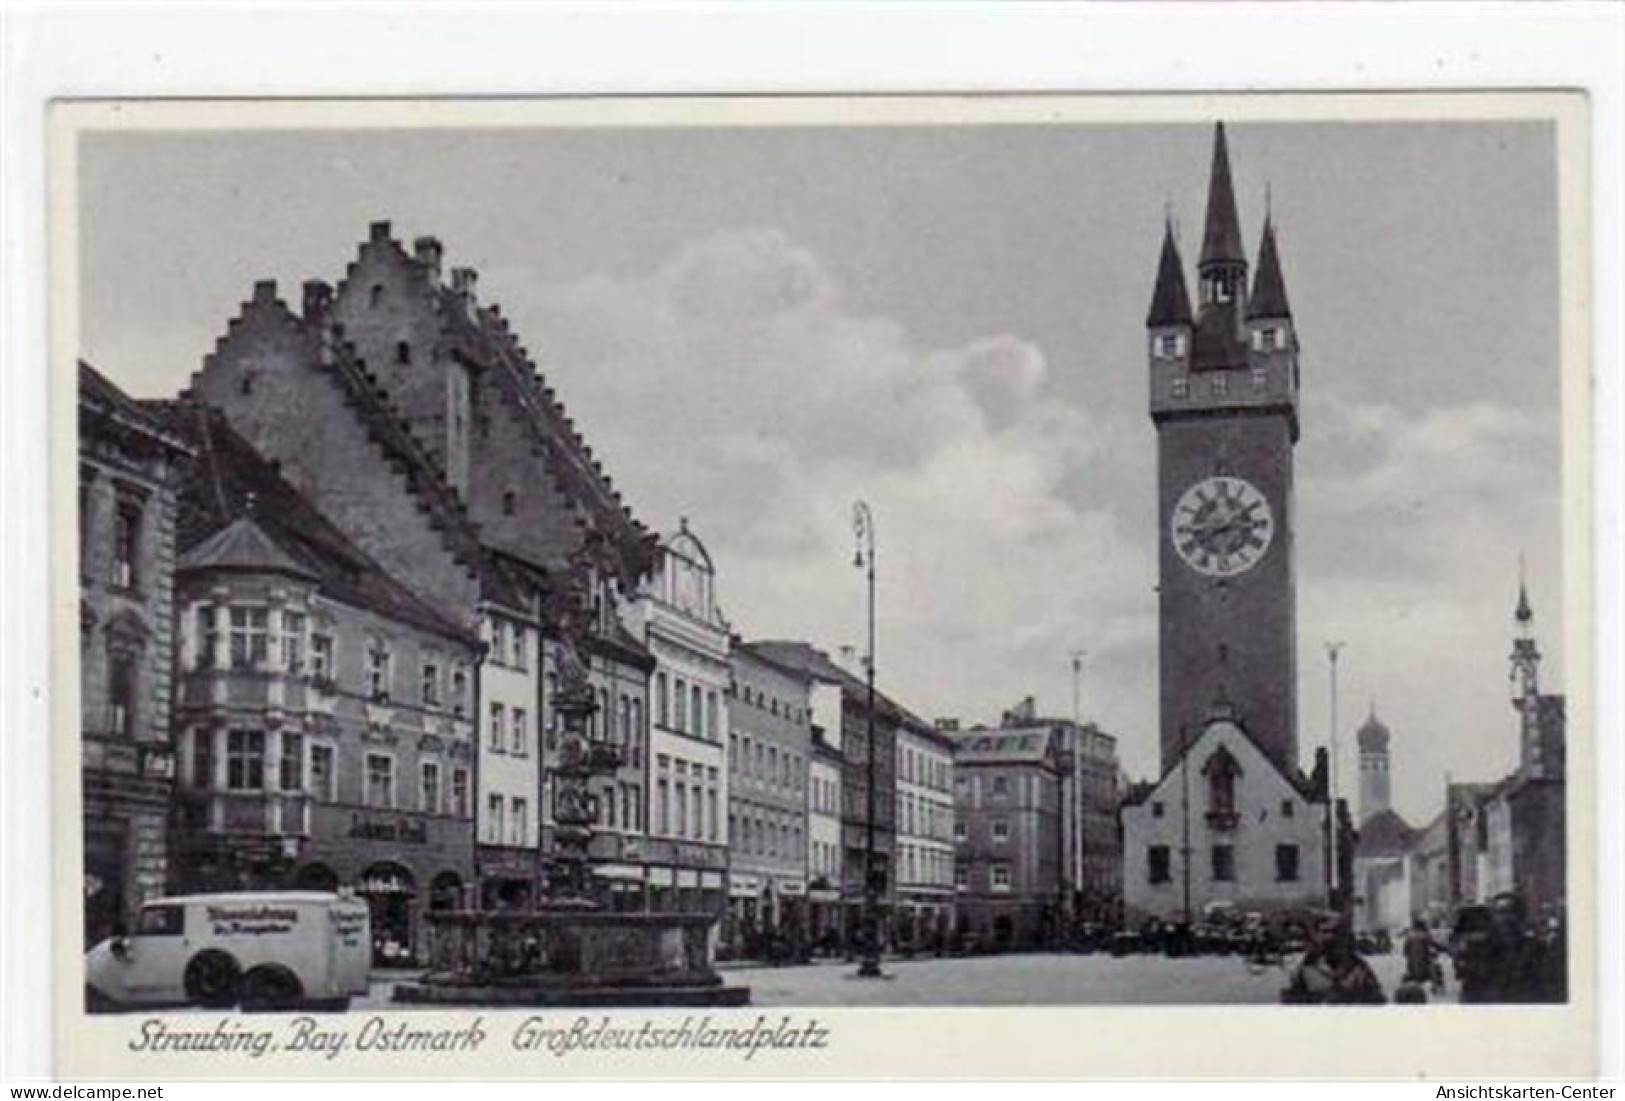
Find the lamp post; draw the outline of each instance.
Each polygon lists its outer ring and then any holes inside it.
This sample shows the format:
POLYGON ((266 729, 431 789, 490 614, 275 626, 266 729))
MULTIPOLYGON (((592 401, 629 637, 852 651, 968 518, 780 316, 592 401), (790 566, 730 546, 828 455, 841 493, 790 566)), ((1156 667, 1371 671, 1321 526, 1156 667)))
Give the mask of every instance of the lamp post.
POLYGON ((1338 824, 1336 811, 1337 793, 1338 716, 1337 696, 1339 656, 1346 644, 1341 641, 1329 641, 1324 644, 1329 664, 1329 748, 1327 767, 1327 800, 1326 821, 1328 857, 1326 875, 1329 908, 1338 909, 1337 888, 1339 853, 1338 824))
POLYGON ((863 952, 857 976, 865 978, 883 978, 880 962, 879 886, 876 853, 877 779, 877 755, 875 715, 876 695, 875 685, 876 573, 875 526, 872 511, 866 502, 859 500, 853 505, 853 523, 857 544, 853 566, 866 571, 867 593, 867 650, 865 664, 867 687, 867 733, 865 849, 863 914, 864 936, 863 952))

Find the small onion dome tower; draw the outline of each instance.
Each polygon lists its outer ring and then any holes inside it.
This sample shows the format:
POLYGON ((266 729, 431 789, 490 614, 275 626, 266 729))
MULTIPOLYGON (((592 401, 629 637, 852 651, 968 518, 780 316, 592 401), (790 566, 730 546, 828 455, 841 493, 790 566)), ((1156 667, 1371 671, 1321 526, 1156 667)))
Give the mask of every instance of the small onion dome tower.
POLYGON ((1390 729, 1377 716, 1373 702, 1368 717, 1356 733, 1359 752, 1359 816, 1362 823, 1379 813, 1389 809, 1391 796, 1389 751, 1391 739, 1390 729))

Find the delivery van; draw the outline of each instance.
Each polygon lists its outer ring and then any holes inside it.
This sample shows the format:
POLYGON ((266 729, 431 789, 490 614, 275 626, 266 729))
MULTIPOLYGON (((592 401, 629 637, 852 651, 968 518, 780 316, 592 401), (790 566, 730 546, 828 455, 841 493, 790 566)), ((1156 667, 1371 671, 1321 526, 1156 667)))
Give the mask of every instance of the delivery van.
POLYGON ((346 1008, 351 997, 368 991, 371 943, 369 910, 364 902, 351 896, 305 891, 265 891, 177 896, 143 904, 134 929, 93 946, 86 958, 87 1004, 92 1009, 189 1004, 257 1010, 299 1008, 346 1008))

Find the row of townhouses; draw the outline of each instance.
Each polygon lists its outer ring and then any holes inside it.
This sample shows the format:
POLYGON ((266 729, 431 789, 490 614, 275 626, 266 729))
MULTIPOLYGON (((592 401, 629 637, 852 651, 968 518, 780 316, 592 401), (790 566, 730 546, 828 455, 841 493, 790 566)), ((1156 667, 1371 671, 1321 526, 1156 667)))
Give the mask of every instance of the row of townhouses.
POLYGON ((583 658, 597 695, 591 736, 618 748, 618 767, 595 782, 597 826, 589 854, 603 906, 715 913, 727 949, 851 943, 867 885, 881 892, 891 940, 922 948, 960 931, 1016 943, 1113 904, 1121 889, 1116 742, 1095 727, 1037 717, 1030 701, 992 729, 928 722, 866 683, 860 667, 799 640, 746 640, 721 611, 716 563, 688 523, 661 537, 635 518, 497 306, 480 302, 472 270, 443 271, 440 243, 421 237, 409 251, 377 222, 339 283, 306 282, 296 310, 261 281, 180 396, 136 401, 89 365, 80 365, 80 557, 86 937, 104 936, 146 899, 167 892, 267 886, 354 890, 371 904, 379 963, 421 957, 428 913, 441 908, 529 908, 545 899, 554 868, 552 786, 560 733, 552 704, 562 648, 556 605, 567 588, 591 604, 583 658), (865 880, 871 826, 878 872, 865 880))

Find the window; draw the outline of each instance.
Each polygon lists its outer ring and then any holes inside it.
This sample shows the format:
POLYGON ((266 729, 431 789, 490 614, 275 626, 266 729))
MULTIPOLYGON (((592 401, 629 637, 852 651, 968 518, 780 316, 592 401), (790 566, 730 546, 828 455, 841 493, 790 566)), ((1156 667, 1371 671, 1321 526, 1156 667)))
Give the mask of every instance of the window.
POLYGON ((420 767, 420 793, 421 803, 420 808, 424 813, 441 814, 440 767, 439 762, 423 761, 420 767))
POLYGON ((956 820, 954 827, 954 835, 956 841, 965 842, 968 838, 968 824, 964 821, 960 820, 956 820))
POLYGON ((262 607, 231 607, 229 611, 230 635, 230 662, 233 669, 260 669, 265 666, 268 656, 269 633, 268 628, 268 610, 262 607))
POLYGON ((1008 841, 1010 833, 1008 820, 998 819, 991 822, 991 837, 995 843, 1003 843, 1008 841))
POLYGON ((1296 844, 1277 844, 1275 852, 1276 879, 1280 882, 1296 882, 1299 878, 1299 850, 1296 844))
POLYGON ((381 304, 384 294, 384 287, 380 284, 373 284, 369 290, 369 304, 371 308, 376 308, 381 304))
POLYGON ((691 727, 688 731, 697 737, 704 737, 704 715, 702 707, 702 689, 697 685, 692 685, 691 690, 691 727))
POLYGON ((1009 891, 1011 887, 1011 878, 1009 866, 1004 864, 994 864, 991 868, 991 886, 994 891, 1009 891))
POLYGON ((136 933, 141 936, 182 936, 185 928, 185 907, 181 905, 150 905, 142 908, 137 922, 136 933))
POLYGON ((1165 815, 1165 805, 1160 801, 1155 801, 1151 804, 1152 818, 1163 818, 1165 815))
POLYGON ((1235 881, 1235 871, 1234 848, 1229 845, 1214 845, 1211 850, 1211 867, 1212 877, 1215 881, 1226 882, 1235 881))
POLYGON ((701 840, 705 836, 704 821, 704 806, 701 787, 697 783, 692 786, 692 816, 690 836, 696 840, 701 840))
POLYGON ((737 734, 730 733, 728 741, 728 766, 731 771, 736 771, 738 767, 738 761, 739 739, 737 734))
POLYGON ((715 691, 710 691, 706 697, 706 735, 709 740, 718 741, 720 736, 718 730, 718 699, 715 691))
POLYGON ((264 732, 255 730, 230 730, 227 739, 227 789, 232 790, 264 790, 264 732))
POLYGON ((1171 381, 1170 386, 1170 394, 1173 399, 1188 399, 1190 390, 1189 381, 1185 378, 1176 378, 1171 381))
POLYGON ((511 663, 517 670, 525 670, 527 666, 527 630, 522 624, 513 624, 511 628, 511 663))
POLYGON ((281 790, 287 792, 296 792, 304 790, 304 739, 301 734, 284 730, 281 736, 281 753, 279 767, 279 785, 281 790))
POLYGON ((675 681, 675 700, 674 729, 683 732, 687 732, 687 695, 686 682, 678 677, 675 681))
POLYGON ((503 619, 494 615, 490 618, 490 633, 489 660, 494 664, 501 665, 506 663, 508 646, 506 634, 507 630, 507 625, 503 619))
POLYGON ((1293 818, 1295 815, 1295 802, 1289 799, 1282 801, 1280 809, 1281 816, 1285 818, 1293 818))
POLYGON ((677 783, 675 787, 676 803, 676 835, 680 837, 685 836, 684 832, 687 824, 688 813, 687 806, 687 784, 677 783))
POLYGON ((1183 344, 1183 338, 1181 334, 1173 333, 1164 333, 1157 336, 1154 343, 1154 354, 1159 358, 1167 359, 1176 358, 1182 354, 1183 344))
POLYGON ((411 360, 411 347, 409 342, 405 341, 399 341, 396 345, 396 363, 403 365, 410 364, 411 360))
POLYGON ((524 707, 515 707, 513 711, 513 739, 510 745, 515 755, 521 757, 530 752, 530 729, 524 707))
POLYGON ((1213 375, 1211 383, 1211 391, 1214 396, 1222 397, 1228 395, 1228 385, 1229 379, 1227 374, 1223 373, 1217 373, 1213 375))
POLYGON ((311 639, 311 674, 314 679, 331 682, 334 676, 334 638, 328 633, 314 633, 311 639))
POLYGON ((389 697, 390 681, 391 653, 387 642, 382 637, 374 636, 369 640, 367 657, 368 673, 368 686, 370 698, 375 701, 387 701, 389 697))
POLYGON ((1255 391, 1263 391, 1267 388, 1268 380, 1268 371, 1264 368, 1254 368, 1250 371, 1252 386, 1255 391))
POLYGON ((140 579, 138 571, 140 531, 142 515, 141 504, 131 501, 121 501, 116 508, 115 517, 112 585, 129 589, 136 588, 140 579))
POLYGON ((468 686, 468 680, 467 671, 459 665, 453 669, 451 676, 450 702, 453 715, 459 718, 464 716, 467 708, 468 686))
POLYGON ((135 735, 137 690, 137 670, 135 656, 129 652, 121 649, 108 651, 108 733, 128 738, 135 735))
POLYGON ((504 515, 509 516, 515 515, 516 511, 516 496, 515 492, 511 490, 506 490, 502 496, 502 510, 504 515))
POLYGON ((492 702, 490 706, 489 747, 492 752, 500 753, 504 750, 505 718, 505 710, 504 705, 498 702, 492 702))
POLYGON ((192 782, 193 786, 202 789, 212 788, 214 784, 214 755, 213 732, 207 729, 195 729, 192 734, 193 769, 192 782))
POLYGON ((512 843, 516 846, 528 846, 528 804, 526 799, 514 797, 512 801, 512 843))
POLYGON ((282 650, 282 661, 284 669, 289 675, 299 676, 305 673, 305 640, 307 617, 302 613, 286 611, 283 613, 282 650))
POLYGON ((1008 795, 1008 782, 1006 777, 1002 776, 994 776, 992 786, 992 792, 995 797, 1008 795))
POLYGON ((779 777, 779 756, 777 747, 769 746, 767 751, 768 761, 766 773, 766 778, 770 784, 777 784, 779 777))
POLYGON ((310 793, 315 800, 331 803, 336 800, 335 750, 330 746, 313 744, 310 748, 310 793))
POLYGON ((1167 883, 1172 877, 1169 870, 1168 845, 1151 845, 1145 852, 1146 878, 1153 883, 1167 883))
POLYGON ((968 890, 970 886, 970 882, 969 867, 965 864, 957 863, 954 869, 954 880, 956 888, 963 890, 968 890))
POLYGON ((655 811, 659 832, 663 834, 669 833, 669 780, 662 776, 657 783, 657 794, 655 811))
POLYGON ((631 739, 631 702, 629 697, 623 694, 619 696, 619 740, 621 744, 628 744, 631 739))
POLYGON ((395 761, 390 755, 370 753, 366 755, 365 767, 366 785, 366 804, 374 807, 391 808, 395 805, 394 776, 395 761))
POLYGON ((458 817, 465 817, 468 812, 469 774, 467 768, 457 767, 452 770, 451 789, 451 813, 458 817))
POLYGON ((493 794, 488 797, 488 809, 487 836, 489 844, 502 844, 504 837, 504 817, 505 802, 501 794, 493 794))
POLYGON ((1208 810, 1210 817, 1233 817, 1235 813, 1236 780, 1240 773, 1239 765, 1233 756, 1222 746, 1204 763, 1202 771, 1208 782, 1208 810))
POLYGON ((669 727, 670 721, 668 702, 668 688, 667 675, 663 672, 656 675, 656 692, 655 719, 657 723, 664 727, 669 727))

